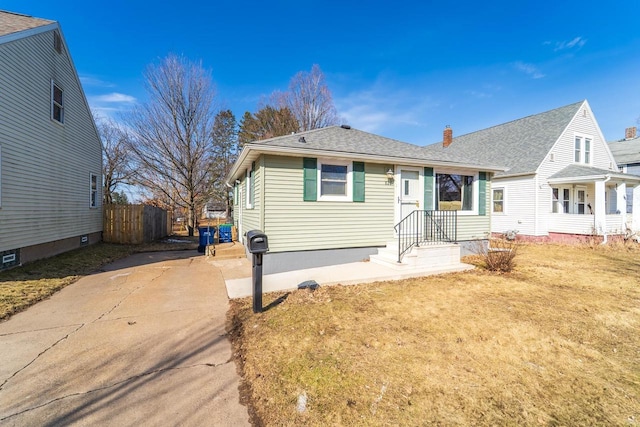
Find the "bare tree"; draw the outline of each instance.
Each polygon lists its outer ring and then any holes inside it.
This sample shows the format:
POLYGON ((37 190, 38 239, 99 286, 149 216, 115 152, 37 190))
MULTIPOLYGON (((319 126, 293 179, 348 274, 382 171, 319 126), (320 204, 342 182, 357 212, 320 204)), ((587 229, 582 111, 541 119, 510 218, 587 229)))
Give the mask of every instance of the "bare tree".
POLYGON ((127 197, 123 198, 123 193, 117 191, 118 187, 131 184, 133 177, 133 171, 131 167, 131 158, 128 149, 129 138, 126 131, 111 119, 94 117, 103 145, 103 155, 104 203, 109 204, 117 202, 122 203, 127 197))
POLYGON ((238 138, 241 146, 246 143, 285 135, 299 131, 300 127, 293 113, 286 107, 278 108, 268 105, 266 105, 254 114, 246 112, 241 120, 238 138))
POLYGON ((279 106, 288 108, 293 114, 297 120, 301 131, 305 131, 329 126, 339 124, 339 117, 333 101, 331 92, 326 84, 324 74, 318 65, 314 64, 309 72, 300 71, 290 81, 288 91, 284 93, 275 93, 273 96, 279 106))
POLYGON ((210 192, 208 176, 212 153, 212 132, 215 92, 210 74, 203 69, 200 63, 193 63, 182 57, 169 55, 158 65, 149 66, 145 73, 145 86, 149 100, 132 111, 127 120, 133 134, 131 150, 136 162, 136 182, 160 200, 166 200, 174 207, 184 208, 187 212, 187 227, 190 237, 194 234, 197 218, 198 207, 202 206, 210 192))

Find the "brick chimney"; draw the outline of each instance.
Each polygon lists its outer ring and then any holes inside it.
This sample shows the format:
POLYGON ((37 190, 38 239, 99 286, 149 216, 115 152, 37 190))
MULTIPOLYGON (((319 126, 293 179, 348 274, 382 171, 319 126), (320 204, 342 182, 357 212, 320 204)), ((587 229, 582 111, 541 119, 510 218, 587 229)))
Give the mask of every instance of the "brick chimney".
POLYGON ((444 128, 443 135, 443 147, 448 147, 452 142, 452 131, 451 127, 448 125, 444 128))
POLYGON ((630 127, 625 129, 625 140, 633 139, 636 138, 637 134, 637 128, 635 127, 630 127))

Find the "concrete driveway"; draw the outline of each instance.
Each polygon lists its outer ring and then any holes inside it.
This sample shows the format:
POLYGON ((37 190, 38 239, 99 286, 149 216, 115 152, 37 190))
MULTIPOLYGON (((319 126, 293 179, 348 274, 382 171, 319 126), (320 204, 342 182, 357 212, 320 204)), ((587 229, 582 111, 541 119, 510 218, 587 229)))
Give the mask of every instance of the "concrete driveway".
POLYGON ((231 357, 231 347, 225 333, 225 316, 229 305, 221 271, 208 263, 205 257, 188 251, 138 254, 108 266, 104 272, 83 278, 44 301, 0 324, 0 424, 21 426, 94 425, 159 425, 234 426, 249 425, 247 409, 239 403, 239 377, 231 357))

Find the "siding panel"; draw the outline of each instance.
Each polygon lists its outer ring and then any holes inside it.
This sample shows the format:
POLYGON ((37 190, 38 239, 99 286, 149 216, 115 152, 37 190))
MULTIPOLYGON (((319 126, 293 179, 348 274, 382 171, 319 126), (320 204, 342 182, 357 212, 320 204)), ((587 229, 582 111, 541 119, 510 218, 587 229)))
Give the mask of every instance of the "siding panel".
MULTIPOLYGON (((90 190, 90 173, 96 174, 101 181, 101 145, 93 125, 93 120, 69 57, 64 52, 61 56, 53 48, 53 32, 47 32, 0 45, 0 106, 0 144, 2 151, 2 160, 0 181, 2 198, 0 210, 0 251, 33 245, 102 231, 102 213, 100 208, 94 209, 89 208, 90 190), (61 125, 50 120, 50 84, 52 78, 64 91, 65 123, 61 125)), ((100 185, 97 199, 102 199, 100 185)))

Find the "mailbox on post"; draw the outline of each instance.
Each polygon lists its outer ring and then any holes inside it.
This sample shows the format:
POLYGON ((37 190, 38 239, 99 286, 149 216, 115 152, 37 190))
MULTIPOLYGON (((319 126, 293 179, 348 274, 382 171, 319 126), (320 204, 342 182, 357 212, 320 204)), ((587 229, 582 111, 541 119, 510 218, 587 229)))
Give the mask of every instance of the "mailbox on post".
POLYGON ((253 254, 252 267, 253 295, 253 312, 258 313, 262 311, 262 268, 263 254, 268 251, 268 238, 261 230, 251 230, 246 233, 247 248, 249 252, 253 254))
POLYGON ((247 243, 249 252, 253 254, 264 253, 268 252, 268 240, 266 234, 259 230, 251 230, 247 232, 247 243))

